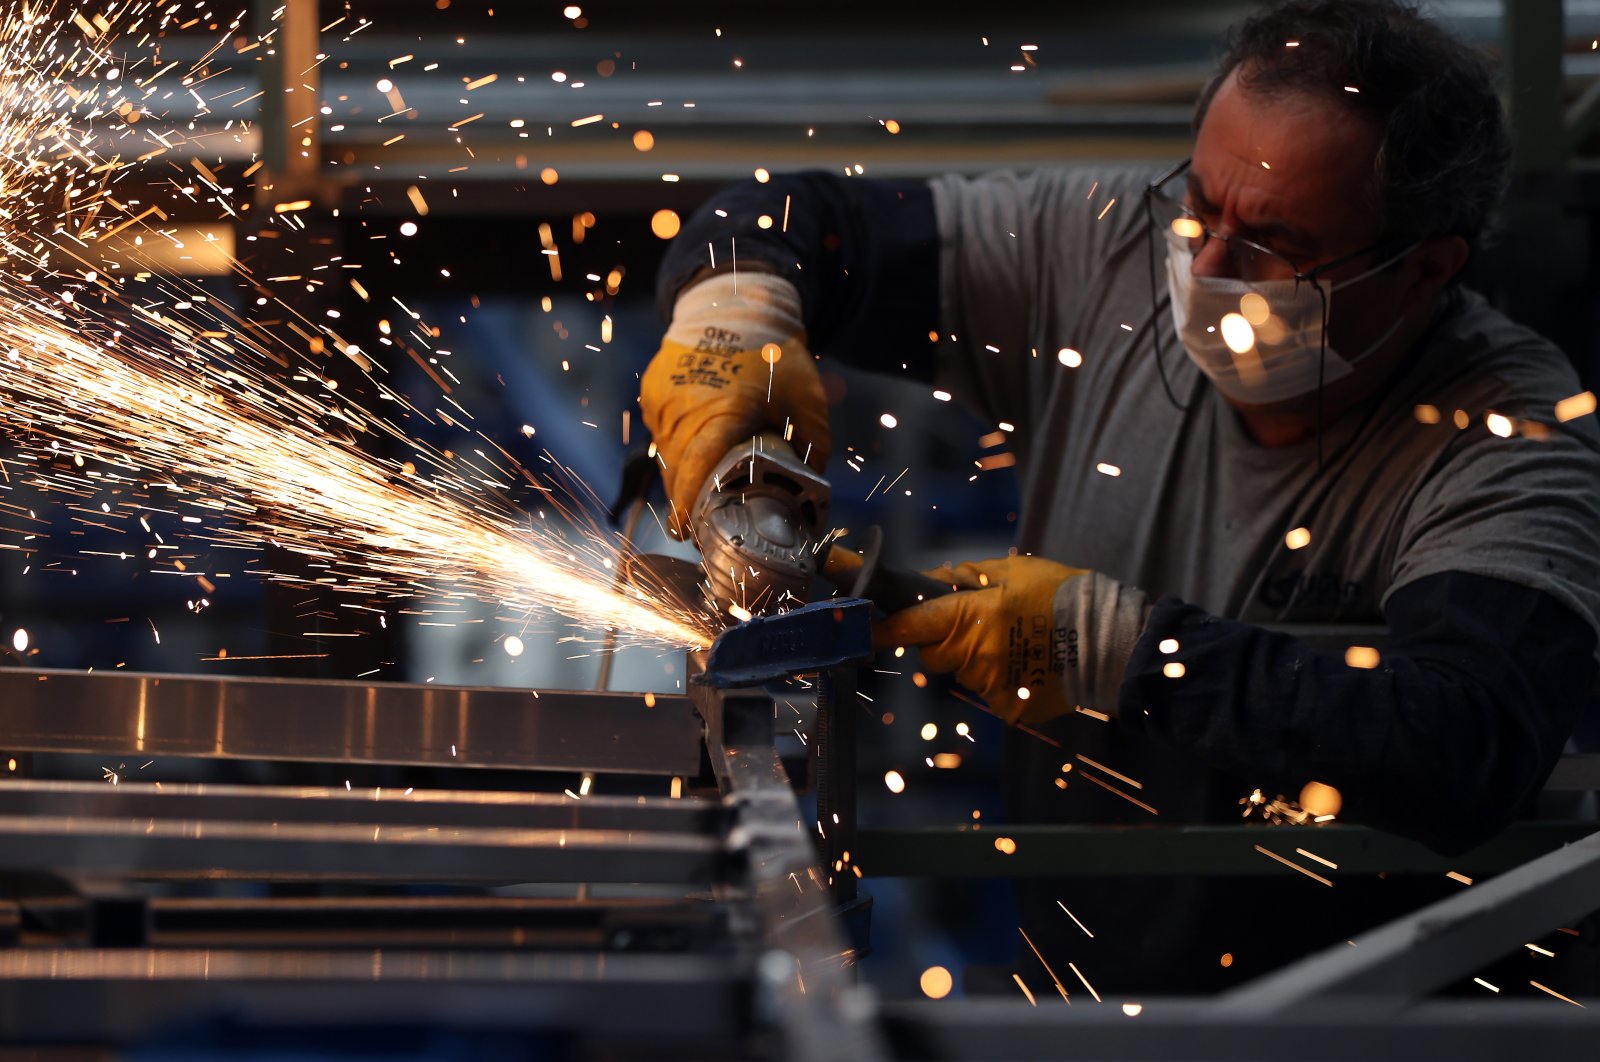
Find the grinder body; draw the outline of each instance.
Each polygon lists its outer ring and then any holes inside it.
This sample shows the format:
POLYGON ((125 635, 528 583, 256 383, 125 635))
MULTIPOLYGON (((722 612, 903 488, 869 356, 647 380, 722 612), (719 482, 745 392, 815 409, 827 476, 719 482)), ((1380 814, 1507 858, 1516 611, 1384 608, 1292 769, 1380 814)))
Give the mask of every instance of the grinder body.
POLYGON ((717 611, 726 614, 732 607, 754 614, 780 611, 805 603, 820 564, 819 547, 828 522, 832 491, 827 480, 806 465, 780 435, 774 432, 757 435, 750 442, 734 447, 718 462, 691 509, 691 527, 703 561, 709 593, 717 611))

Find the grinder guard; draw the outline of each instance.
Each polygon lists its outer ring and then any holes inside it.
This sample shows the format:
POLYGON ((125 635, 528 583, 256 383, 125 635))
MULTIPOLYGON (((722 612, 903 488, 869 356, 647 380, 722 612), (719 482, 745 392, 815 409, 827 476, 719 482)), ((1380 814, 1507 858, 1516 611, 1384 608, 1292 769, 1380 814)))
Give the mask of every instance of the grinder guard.
POLYGON ((795 456, 793 449, 776 434, 757 436, 753 447, 745 443, 727 452, 700 493, 694 506, 693 529, 703 560, 710 594, 717 608, 725 613, 731 604, 758 613, 777 611, 805 603, 819 565, 818 545, 829 514, 831 491, 828 482, 795 456))

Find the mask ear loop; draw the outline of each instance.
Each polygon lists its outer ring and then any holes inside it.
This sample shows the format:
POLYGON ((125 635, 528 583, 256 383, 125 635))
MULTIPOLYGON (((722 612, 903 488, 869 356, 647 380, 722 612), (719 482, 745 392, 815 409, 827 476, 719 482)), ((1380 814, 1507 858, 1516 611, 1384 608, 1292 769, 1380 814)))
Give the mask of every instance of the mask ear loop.
POLYGON ((1329 309, 1329 299, 1327 291, 1320 282, 1313 281, 1320 298, 1322 311, 1321 318, 1316 406, 1317 467, 1319 475, 1324 471, 1323 437, 1324 417, 1324 390, 1329 309))
MULTIPOLYGON (((1155 246, 1158 239, 1153 203, 1154 189, 1146 187, 1144 202, 1148 229, 1146 242, 1152 314, 1151 327, 1158 371, 1164 390, 1170 403, 1179 412, 1188 412, 1191 407, 1178 401, 1165 370, 1160 333, 1160 313, 1157 292, 1157 275, 1155 246)), ((1173 296, 1169 290, 1169 299, 1173 296)))

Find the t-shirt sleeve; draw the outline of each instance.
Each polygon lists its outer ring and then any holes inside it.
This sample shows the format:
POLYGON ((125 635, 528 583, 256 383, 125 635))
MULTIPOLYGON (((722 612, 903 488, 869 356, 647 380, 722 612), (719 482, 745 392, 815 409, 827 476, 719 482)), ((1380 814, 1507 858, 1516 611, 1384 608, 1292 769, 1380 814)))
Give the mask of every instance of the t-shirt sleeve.
POLYGON ((1600 632, 1600 438, 1593 413, 1562 424, 1553 417, 1554 402, 1539 400, 1498 407, 1499 421, 1479 414, 1446 445, 1429 469, 1402 521, 1387 598, 1400 588, 1434 574, 1455 571, 1501 579, 1548 593, 1600 632))
POLYGON ((1024 175, 1001 171, 977 178, 946 176, 931 182, 939 232, 940 306, 939 384, 990 420, 1027 424, 1038 409, 1043 373, 1058 366, 1057 351, 1040 347, 1075 320, 1105 262, 1115 253, 1143 252, 1145 221, 1142 193, 1152 174, 1142 169, 1081 167, 1043 170, 1024 175))

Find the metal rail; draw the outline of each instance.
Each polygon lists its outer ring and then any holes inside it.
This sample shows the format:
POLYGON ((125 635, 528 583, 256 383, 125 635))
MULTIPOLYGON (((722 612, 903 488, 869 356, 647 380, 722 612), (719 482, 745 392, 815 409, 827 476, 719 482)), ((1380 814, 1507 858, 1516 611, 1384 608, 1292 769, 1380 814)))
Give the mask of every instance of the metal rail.
POLYGON ((32 1042, 145 1043, 164 1029, 188 1026, 185 1043, 204 1032, 201 1016, 210 1015, 259 1028, 320 1029, 389 1028, 505 1029, 550 1035, 550 1030, 583 1029, 587 1039, 650 1042, 659 1038, 693 1042, 711 1029, 736 1042, 751 1029, 751 961, 728 955, 566 955, 414 952, 362 949, 343 951, 274 951, 127 949, 23 949, 0 952, 0 1036, 32 1042))
POLYGON ((52 781, 13 778, 0 780, 0 816, 82 817, 148 819, 156 818, 279 823, 359 823, 367 826, 476 827, 539 829, 652 831, 711 835, 727 827, 728 814, 717 802, 698 797, 666 798, 592 796, 576 798, 563 794, 480 791, 376 789, 122 782, 113 786, 102 782, 52 781))
POLYGON ((361 823, 277 823, 212 820, 0 816, 0 868, 75 876, 114 876, 131 880, 189 879, 271 881, 293 880, 451 882, 571 882, 604 881, 709 885, 725 880, 733 869, 720 838, 685 834, 607 830, 514 829, 466 827, 378 826, 361 823))
POLYGON ((673 775, 692 775, 699 769, 700 727, 685 696, 659 695, 649 707, 641 695, 319 680, 85 672, 37 669, 0 669, 0 711, 6 748, 17 750, 230 758, 673 775))

